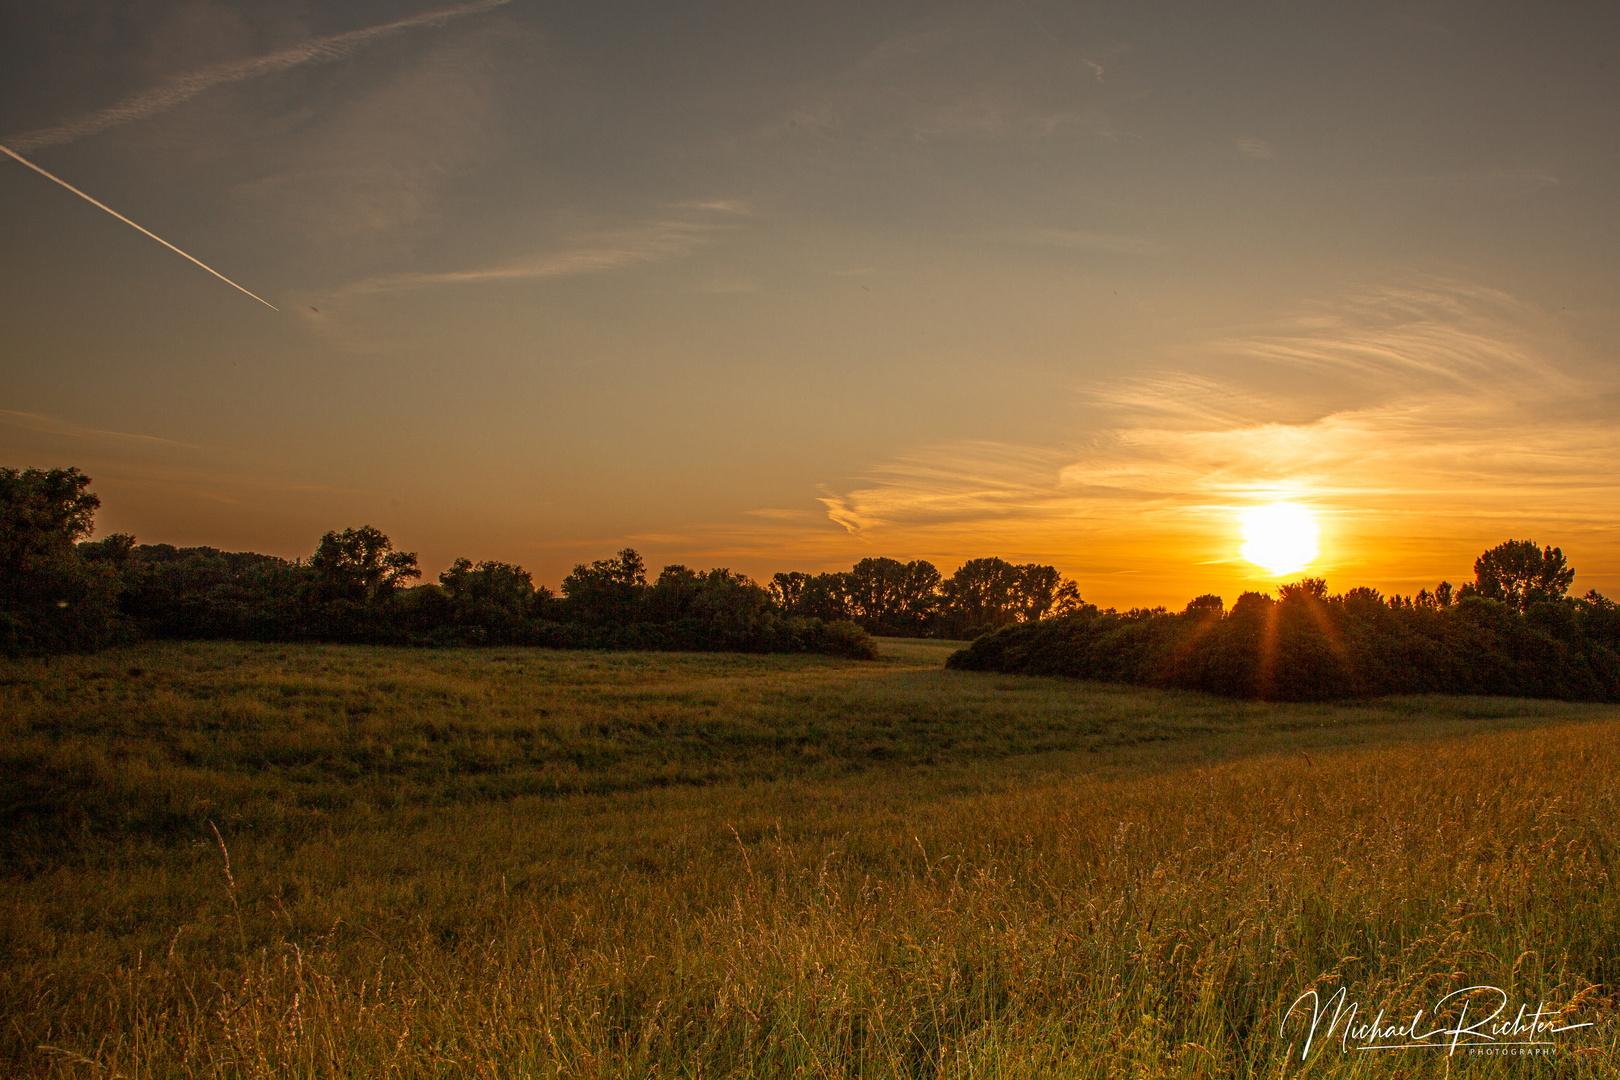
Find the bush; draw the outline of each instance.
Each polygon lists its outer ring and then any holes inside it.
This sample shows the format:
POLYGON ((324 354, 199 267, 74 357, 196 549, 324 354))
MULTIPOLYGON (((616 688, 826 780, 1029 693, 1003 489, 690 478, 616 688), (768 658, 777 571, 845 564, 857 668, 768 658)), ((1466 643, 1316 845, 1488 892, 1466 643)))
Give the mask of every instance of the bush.
POLYGON ((1064 676, 1210 692, 1235 697, 1293 701, 1318 701, 1401 693, 1461 693, 1620 702, 1620 665, 1614 604, 1601 597, 1533 603, 1524 615, 1505 602, 1473 595, 1445 608, 1381 600, 1371 589, 1330 597, 1322 590, 1293 588, 1280 600, 1247 592, 1224 617, 1207 599, 1179 615, 1162 611, 1084 612, 1038 623, 1011 626, 981 638, 948 659, 950 668, 1064 676))

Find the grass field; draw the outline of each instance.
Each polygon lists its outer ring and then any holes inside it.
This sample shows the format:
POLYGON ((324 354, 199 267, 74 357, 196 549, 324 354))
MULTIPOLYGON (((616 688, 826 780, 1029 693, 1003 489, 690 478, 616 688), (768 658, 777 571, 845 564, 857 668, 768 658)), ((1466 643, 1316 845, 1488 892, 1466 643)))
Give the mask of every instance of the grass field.
POLYGON ((1615 985, 1620 982, 1620 709, 1515 700, 1416 698, 1333 706, 1270 705, 1054 680, 943 671, 948 645, 886 640, 878 663, 797 656, 565 653, 165 643, 55 660, 0 663, 0 1074, 131 1077, 1160 1076, 1611 1076, 1620 1071, 1615 985), (1471 983, 1592 1026, 1550 1036, 1556 1053, 1531 1057, 1342 1049, 1337 1030, 1301 1060, 1303 1029, 1283 1015, 1311 987, 1402 1018, 1471 983))

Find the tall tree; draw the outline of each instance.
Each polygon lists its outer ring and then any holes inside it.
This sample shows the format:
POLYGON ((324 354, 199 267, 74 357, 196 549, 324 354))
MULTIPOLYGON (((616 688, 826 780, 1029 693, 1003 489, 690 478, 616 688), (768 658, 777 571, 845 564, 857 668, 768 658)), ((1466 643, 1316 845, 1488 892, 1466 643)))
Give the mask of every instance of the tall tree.
POLYGON ((79 543, 90 534, 100 499, 88 491, 91 480, 76 468, 47 470, 4 468, 0 470, 0 649, 12 653, 48 653, 93 648, 105 643, 116 629, 119 571, 133 540, 120 534, 91 546, 79 543), (93 547, 93 558, 86 559, 83 547, 93 547))
POLYGON ((11 571, 25 566, 28 559, 64 551, 91 533, 95 513, 100 506, 100 498, 87 490, 92 480, 76 468, 50 470, 3 468, 0 472, 0 565, 11 571))
POLYGON ((1002 626, 1015 620, 1018 613, 1022 575, 1020 568, 997 557, 972 559, 962 565, 943 586, 944 597, 952 613, 965 627, 1002 626))
POLYGON ((309 563, 323 592, 331 599, 344 599, 356 601, 377 601, 386 599, 407 581, 421 577, 416 553, 395 551, 389 538, 374 526, 367 525, 358 529, 347 528, 340 533, 333 531, 324 534, 309 563))
POLYGON ((935 613, 941 600, 942 574, 933 564, 925 560, 913 560, 906 564, 900 592, 900 612, 910 632, 918 632, 935 613))
POLYGON ((1555 601, 1564 598, 1573 580, 1575 570, 1568 566, 1561 549, 1552 547, 1539 548, 1533 540, 1510 540, 1483 553, 1475 562, 1475 593, 1487 598, 1499 600, 1522 612, 1527 611, 1533 603, 1555 601))
POLYGON ((803 599, 807 588, 813 579, 807 572, 777 572, 765 587, 776 605, 784 614, 797 615, 802 614, 798 609, 803 599))
POLYGON ((1019 575, 1016 594, 1019 608, 1018 617, 1025 622, 1035 622, 1046 616, 1053 609, 1062 580, 1056 567, 1031 563, 1018 567, 1019 575))
POLYGON ((1082 611, 1088 606, 1081 596, 1077 583, 1072 580, 1064 579, 1055 594, 1052 614, 1058 616, 1074 614, 1082 611))
POLYGON ((562 592, 572 613, 587 622, 619 622, 631 619, 635 605, 647 588, 644 559, 634 549, 624 548, 613 558, 575 566, 572 573, 562 581, 562 592))
POLYGON ((830 622, 850 619, 849 583, 847 573, 821 573, 810 579, 805 585, 798 604, 798 610, 792 613, 805 617, 821 619, 830 622))
POLYGON ((891 558, 869 558, 858 562, 847 574, 847 591, 851 612, 856 621, 868 626, 889 621, 895 614, 905 573, 905 564, 891 558))
POLYGON ((937 568, 927 561, 916 560, 906 563, 890 558, 868 558, 860 561, 844 576, 851 617, 870 632, 882 634, 913 634, 921 632, 937 601, 941 577, 937 568))

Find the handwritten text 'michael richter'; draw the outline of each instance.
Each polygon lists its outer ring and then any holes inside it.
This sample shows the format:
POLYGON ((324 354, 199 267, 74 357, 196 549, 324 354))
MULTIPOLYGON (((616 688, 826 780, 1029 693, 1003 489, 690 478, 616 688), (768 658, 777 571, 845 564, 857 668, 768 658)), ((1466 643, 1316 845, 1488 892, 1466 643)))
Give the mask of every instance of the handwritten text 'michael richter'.
POLYGON ((1341 987, 1323 1003, 1317 991, 1307 991, 1292 1003, 1279 1028, 1282 1035, 1298 1009, 1301 1024, 1307 1023, 1307 1015, 1300 1005, 1309 1000, 1308 1028, 1300 1056, 1303 1061, 1318 1035, 1329 1039, 1337 1028, 1341 1033, 1341 1051, 1443 1049, 1452 1054, 1477 1048, 1550 1047, 1554 1045, 1546 1036, 1592 1026, 1593 1022, 1559 1024, 1560 1016, 1548 1016, 1543 1002, 1533 1012, 1523 1003, 1512 1020, 1501 1019, 1508 1009, 1508 995, 1498 987, 1478 985, 1451 992, 1437 1001, 1430 1013, 1425 1031, 1424 1010, 1417 1010, 1408 1024, 1385 1023, 1382 1008, 1373 1020, 1357 1020, 1361 1010, 1360 1002, 1346 1002, 1346 988, 1341 987), (1333 1010, 1326 1029, 1319 1029, 1329 1007, 1333 1010), (1453 1010, 1458 1013, 1455 1022, 1440 1018, 1453 1010), (1469 1024, 1470 1012, 1482 1015, 1469 1024))

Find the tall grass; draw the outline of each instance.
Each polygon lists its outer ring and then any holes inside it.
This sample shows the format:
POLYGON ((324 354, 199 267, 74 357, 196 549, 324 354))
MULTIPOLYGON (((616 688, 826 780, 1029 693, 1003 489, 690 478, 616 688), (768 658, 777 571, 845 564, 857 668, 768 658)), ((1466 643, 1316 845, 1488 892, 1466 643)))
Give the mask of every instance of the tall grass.
POLYGON ((1620 1062, 1613 987, 1620 973, 1619 720, 1613 709, 1464 699, 1397 700, 1351 708, 1247 705, 1046 680, 942 672, 921 646, 876 666, 803 658, 623 657, 257 649, 175 646, 5 669, 8 826, 16 837, 0 891, 2 1060, 7 1073, 85 1076, 1278 1076, 1611 1076, 1620 1062), (1351 1000, 1403 1015, 1474 982, 1598 1025, 1562 1035, 1552 1058, 1448 1058, 1436 1051, 1342 1053, 1335 1038, 1300 1061, 1301 1031, 1281 1017, 1305 989, 1348 987, 1351 1000), (575 760, 575 787, 524 788, 553 758, 517 753, 522 725, 545 718, 602 750, 575 760), (79 817, 49 800, 28 804, 20 774, 41 767, 75 778, 79 817), (477 748, 498 783, 470 784, 463 770, 477 748))

